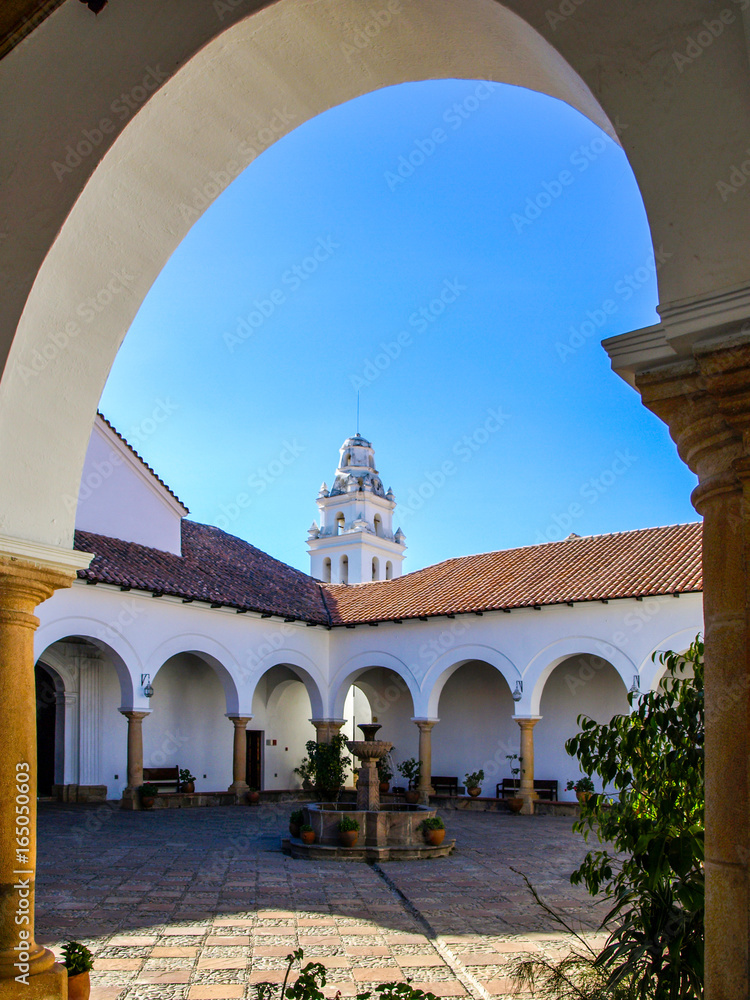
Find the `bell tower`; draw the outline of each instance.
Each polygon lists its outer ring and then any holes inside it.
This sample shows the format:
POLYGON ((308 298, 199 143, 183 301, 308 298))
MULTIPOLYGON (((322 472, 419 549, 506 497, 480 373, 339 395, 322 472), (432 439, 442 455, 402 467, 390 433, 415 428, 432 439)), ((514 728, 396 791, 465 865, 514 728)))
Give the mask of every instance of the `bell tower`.
POLYGON ((405 546, 405 537, 399 528, 393 532, 393 513, 396 503, 392 490, 385 492, 375 465, 373 446, 363 436, 358 434, 343 441, 332 489, 323 482, 316 501, 320 512, 320 528, 315 521, 308 532, 308 547, 310 555, 312 576, 325 582, 354 584, 391 579, 401 576, 405 546))

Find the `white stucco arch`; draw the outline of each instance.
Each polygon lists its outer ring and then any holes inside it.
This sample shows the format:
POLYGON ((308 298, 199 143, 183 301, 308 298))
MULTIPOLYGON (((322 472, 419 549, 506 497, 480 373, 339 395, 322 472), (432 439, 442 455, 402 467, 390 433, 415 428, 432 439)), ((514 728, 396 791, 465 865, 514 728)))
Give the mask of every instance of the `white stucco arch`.
POLYGON ((141 658, 131 643, 112 628, 109 622, 91 617, 65 617, 40 625, 35 634, 34 641, 36 661, 45 657, 50 646, 72 636, 83 638, 104 652, 116 671, 121 690, 122 708, 129 709, 136 707, 148 710, 147 700, 138 697, 138 689, 139 675, 143 670, 141 658))
POLYGON ((419 686, 411 669, 406 663, 393 654, 380 650, 371 650, 351 656, 337 671, 331 680, 329 700, 330 717, 336 719, 342 718, 346 696, 350 687, 367 670, 381 668, 389 669, 403 681, 411 696, 415 714, 418 713, 418 704, 419 686))
POLYGON ((661 662, 652 660, 653 655, 658 652, 670 650, 678 652, 684 652, 696 638, 696 629, 683 629, 667 636, 657 643, 653 647, 644 658, 640 666, 639 672, 641 680, 640 687, 643 692, 656 690, 665 672, 665 667, 661 662))
POLYGON ((589 636, 575 636, 564 638, 551 643, 537 653, 524 670, 524 703, 528 703, 528 715, 539 715, 542 694, 547 680, 557 666, 568 658, 576 656, 591 657, 598 661, 605 661, 615 668, 628 691, 638 670, 630 657, 606 639, 589 636))
POLYGON ((63 693, 69 693, 76 690, 76 680, 70 671, 69 666, 64 656, 53 645, 46 648, 36 661, 38 665, 47 666, 58 675, 59 679, 62 684, 63 693))
POLYGON ((240 669, 235 657, 225 646, 209 636, 187 633, 172 637, 163 642, 146 657, 144 671, 151 674, 151 683, 155 685, 159 670, 172 657, 181 653, 190 653, 202 659, 214 670, 222 684, 226 699, 226 714, 231 715, 251 714, 241 698, 237 680, 240 675, 240 669))
POLYGON ((513 662, 504 654, 495 648, 485 644, 465 644, 451 649, 438 658, 428 671, 421 683, 419 707, 415 706, 416 714, 429 718, 437 718, 439 702, 444 685, 453 673, 462 666, 471 661, 483 661, 495 668, 504 678, 512 692, 515 686, 516 681, 521 679, 521 673, 513 662))
POLYGON ((305 685, 310 701, 313 718, 321 718, 325 716, 324 709, 325 700, 322 692, 326 689, 326 684, 320 670, 311 657, 297 650, 291 649, 279 649, 269 653, 258 662, 254 671, 254 678, 248 686, 248 693, 244 696, 251 707, 258 683, 266 672, 276 666, 281 665, 289 667, 305 685))

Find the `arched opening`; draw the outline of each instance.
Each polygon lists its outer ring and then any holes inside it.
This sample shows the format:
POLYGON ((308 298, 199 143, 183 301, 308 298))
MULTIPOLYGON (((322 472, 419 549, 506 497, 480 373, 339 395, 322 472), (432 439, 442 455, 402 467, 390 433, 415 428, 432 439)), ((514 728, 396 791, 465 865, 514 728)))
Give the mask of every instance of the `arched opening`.
POLYGON ((343 512, 339 512, 336 516, 336 534, 342 534, 345 528, 345 516, 343 512))
POLYGON ((391 580, 393 577, 393 568, 392 561, 388 560, 385 565, 385 576, 386 580, 391 580))
POLYGON ((374 531, 377 536, 382 537, 383 534, 382 521, 381 515, 375 513, 374 518, 374 531))
POLYGON ((437 714, 441 721, 433 731, 432 743, 433 769, 434 774, 458 777, 459 785, 464 785, 464 774, 482 769, 485 773, 483 795, 490 796, 495 795, 495 785, 505 777, 511 777, 505 755, 519 752, 520 733, 517 724, 513 721, 514 703, 507 680, 495 667, 484 661, 472 660, 462 664, 448 678, 441 690, 437 714))
POLYGON ((315 738, 315 731, 309 721, 313 714, 310 697, 304 682, 292 665, 278 664, 266 670, 259 680, 254 693, 252 709, 253 717, 248 726, 248 785, 267 789, 295 789, 302 785, 302 777, 294 772, 307 755, 305 744, 315 738), (260 778, 259 783, 251 782, 258 774, 260 778))
POLYGON ((37 795, 42 798, 52 795, 53 785, 62 783, 62 774, 64 763, 64 698, 62 680, 51 668, 38 662, 35 669, 36 699, 37 756, 37 795), (63 710, 62 719, 60 715, 60 706, 63 710))
MULTIPOLYGON (((418 756, 418 732, 412 720, 414 713, 414 702, 408 685, 396 671, 387 667, 370 667, 357 672, 352 678, 344 699, 345 732, 352 733, 355 739, 361 738, 361 733, 354 728, 361 722, 376 722, 383 726, 377 736, 394 744, 391 756, 394 765, 408 758, 418 756)), ((391 781, 396 785, 403 785, 404 781, 396 770, 391 781)))
POLYGON ((166 660, 152 679, 154 693, 150 700, 151 714, 143 725, 143 761, 145 767, 177 767, 190 769, 196 778, 196 791, 225 791, 232 782, 232 736, 230 724, 226 718, 227 703, 224 685, 212 665, 198 653, 186 651, 174 654, 166 660))
POLYGON ((331 575, 332 571, 331 560, 328 556, 323 561, 323 582, 331 583, 331 575))
POLYGON ((377 581, 380 577, 380 570, 379 561, 378 557, 373 557, 372 562, 372 581, 377 581))
POLYGON ((347 555, 342 555, 340 561, 339 583, 347 584, 349 579, 349 563, 347 555))
MULTIPOLYGON (((565 792, 566 781, 579 778, 580 774, 576 761, 565 752, 565 741, 579 732, 577 717, 584 714, 600 723, 606 723, 616 714, 629 714, 627 692, 621 676, 609 660, 590 654, 569 656, 555 668, 546 680, 542 694, 539 713, 542 717, 534 728, 535 776, 540 779, 557 779, 560 800, 575 800, 575 792, 565 792)), ((594 780, 597 790, 601 790, 595 776, 594 780)))

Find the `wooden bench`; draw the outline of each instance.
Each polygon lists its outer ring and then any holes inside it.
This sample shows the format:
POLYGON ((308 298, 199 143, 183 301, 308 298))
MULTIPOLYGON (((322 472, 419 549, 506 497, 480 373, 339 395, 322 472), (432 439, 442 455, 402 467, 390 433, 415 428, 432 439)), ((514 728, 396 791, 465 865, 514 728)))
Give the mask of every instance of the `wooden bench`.
POLYGON ((431 775, 431 784, 434 789, 436 794, 445 793, 449 795, 458 795, 458 778, 451 776, 441 776, 431 775))
MULTIPOLYGON (((534 779, 534 789, 538 794, 538 798, 553 801, 558 801, 558 781, 550 779, 534 779)), ((496 785, 496 798, 516 797, 520 784, 520 779, 504 778, 501 782, 496 785)))
POLYGON ((161 791, 163 785, 167 790, 177 792, 179 789, 179 766, 172 767, 159 767, 143 768, 143 781, 157 785, 161 791))

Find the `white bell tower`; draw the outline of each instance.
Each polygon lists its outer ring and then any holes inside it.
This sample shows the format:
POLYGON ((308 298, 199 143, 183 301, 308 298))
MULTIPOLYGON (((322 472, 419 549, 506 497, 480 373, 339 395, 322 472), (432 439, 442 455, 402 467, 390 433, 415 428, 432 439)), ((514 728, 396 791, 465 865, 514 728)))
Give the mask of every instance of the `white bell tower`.
POLYGON ((339 462, 332 489, 323 482, 316 502, 320 511, 320 527, 314 521, 308 533, 308 546, 311 562, 311 575, 325 582, 354 584, 391 579, 401 576, 405 545, 405 537, 399 528, 393 533, 393 513, 396 503, 392 490, 385 492, 374 463, 374 453, 371 443, 357 433, 341 445, 339 462))

